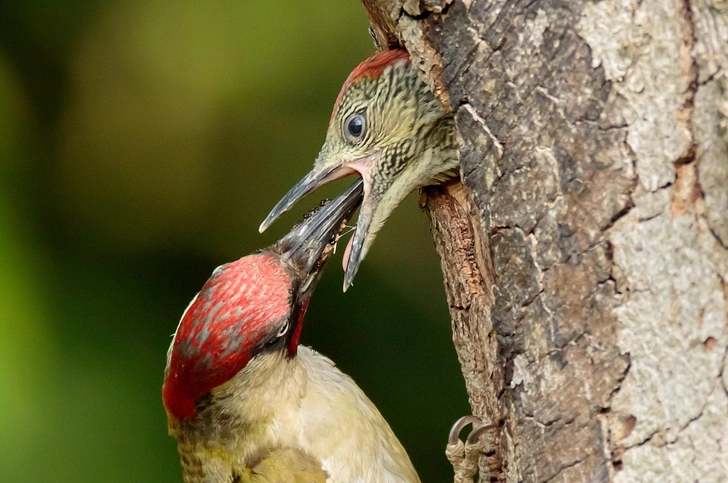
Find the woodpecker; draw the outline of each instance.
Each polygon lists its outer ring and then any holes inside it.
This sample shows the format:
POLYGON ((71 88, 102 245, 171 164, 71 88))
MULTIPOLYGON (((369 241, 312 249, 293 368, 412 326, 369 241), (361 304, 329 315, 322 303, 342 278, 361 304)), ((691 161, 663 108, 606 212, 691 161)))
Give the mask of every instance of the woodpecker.
POLYGON ((419 75, 406 50, 396 49, 374 54, 354 69, 345 82, 336 100, 324 143, 311 171, 280 200, 260 226, 261 232, 304 196, 323 184, 350 174, 359 173, 364 182, 364 197, 354 235, 344 253, 344 291, 349 287, 378 231, 395 208, 412 190, 430 184, 436 184, 458 176, 459 154, 454 144, 454 120, 419 75))
POLYGON ((272 246, 217 268, 184 312, 168 352, 162 398, 167 413, 169 433, 177 439, 185 483, 269 483, 420 482, 408 456, 379 411, 351 379, 335 367, 334 362, 299 343, 304 315, 326 259, 331 253, 346 222, 362 201, 363 188, 361 179, 338 198, 324 205, 272 246))

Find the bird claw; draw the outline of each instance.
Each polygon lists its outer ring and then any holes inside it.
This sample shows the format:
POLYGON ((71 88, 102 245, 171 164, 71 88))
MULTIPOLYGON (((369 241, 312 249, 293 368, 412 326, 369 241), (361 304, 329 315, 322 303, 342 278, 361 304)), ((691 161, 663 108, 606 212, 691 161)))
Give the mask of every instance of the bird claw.
POLYGON ((484 444, 481 438, 484 433, 490 430, 497 428, 497 424, 489 423, 485 423, 479 418, 475 416, 464 416, 457 421, 451 429, 448 438, 448 445, 446 450, 446 454, 453 467, 455 474, 454 483, 473 483, 474 477, 478 470, 479 458, 484 448, 484 444), (459 439, 460 432, 468 425, 472 425, 473 428, 466 439, 465 443, 459 439))

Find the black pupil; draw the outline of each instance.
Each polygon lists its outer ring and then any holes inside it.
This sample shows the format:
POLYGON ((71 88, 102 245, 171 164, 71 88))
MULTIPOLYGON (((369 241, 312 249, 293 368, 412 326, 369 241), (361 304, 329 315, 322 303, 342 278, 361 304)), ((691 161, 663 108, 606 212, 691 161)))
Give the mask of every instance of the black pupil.
POLYGON ((363 120, 361 116, 354 116, 349 122, 348 126, 348 130, 351 135, 355 137, 359 137, 362 133, 363 129, 363 120))

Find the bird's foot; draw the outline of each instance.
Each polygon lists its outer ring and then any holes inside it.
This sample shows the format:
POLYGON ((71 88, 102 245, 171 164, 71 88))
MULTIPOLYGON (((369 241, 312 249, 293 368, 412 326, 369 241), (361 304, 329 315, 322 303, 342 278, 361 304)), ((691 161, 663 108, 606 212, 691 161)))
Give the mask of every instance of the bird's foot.
POLYGON ((497 427, 497 424, 485 423, 479 418, 475 416, 464 416, 455 423, 450 431, 446 451, 446 456, 453 466, 455 474, 454 479, 454 483, 473 483, 474 477, 478 470, 479 458, 483 451, 484 443, 481 438, 484 433, 497 427), (464 442, 459 439, 460 431, 471 423, 473 428, 464 442))

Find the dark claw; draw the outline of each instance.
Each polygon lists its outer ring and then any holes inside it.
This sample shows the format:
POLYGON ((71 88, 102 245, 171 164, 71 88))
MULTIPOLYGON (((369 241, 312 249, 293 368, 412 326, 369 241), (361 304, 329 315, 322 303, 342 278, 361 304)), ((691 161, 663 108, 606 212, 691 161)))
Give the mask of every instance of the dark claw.
POLYGON ((467 443, 472 444, 476 443, 482 436, 486 432, 493 429, 497 428, 498 425, 493 423, 481 423, 481 424, 473 426, 473 429, 467 438, 467 443))
POLYGON ((461 417, 453 426, 450 431, 447 444, 452 445, 456 444, 459 439, 459 435, 463 428, 472 423, 473 429, 467 437, 467 443, 472 444, 476 442, 487 431, 497 428, 497 424, 491 423, 483 423, 479 417, 470 415, 461 417))
POLYGON ((461 417, 452 427, 449 434, 448 440, 448 444, 452 445, 456 444, 459 439, 459 435, 463 428, 469 424, 473 424, 474 428, 477 423, 482 423, 481 419, 475 416, 470 415, 461 417))

